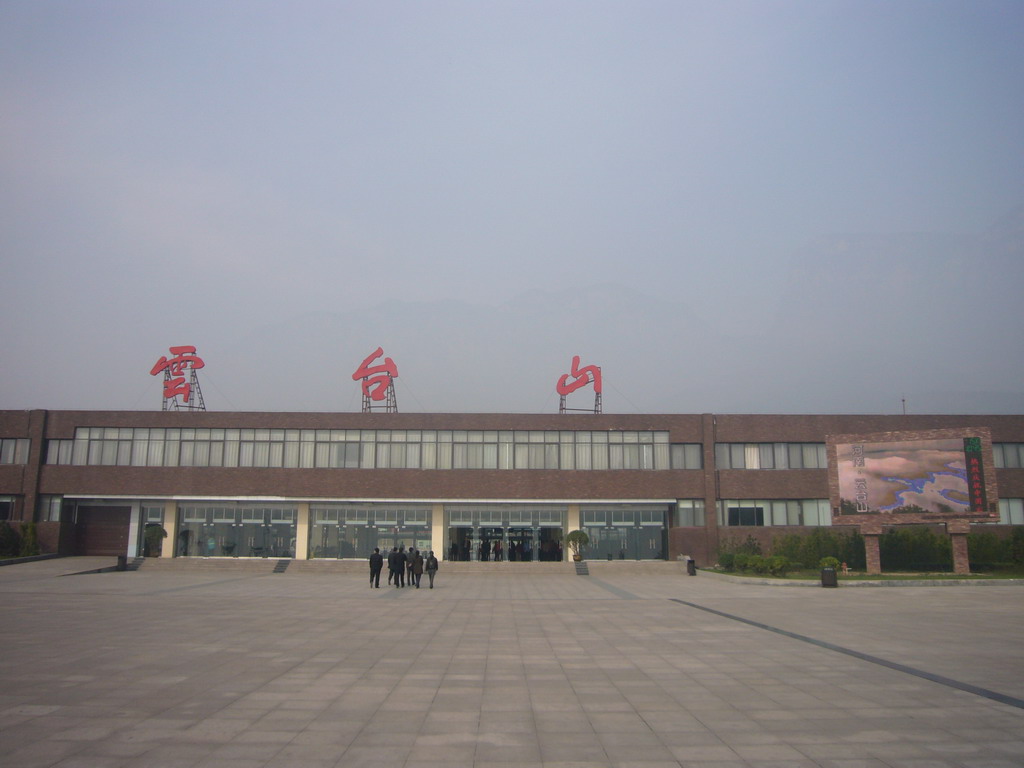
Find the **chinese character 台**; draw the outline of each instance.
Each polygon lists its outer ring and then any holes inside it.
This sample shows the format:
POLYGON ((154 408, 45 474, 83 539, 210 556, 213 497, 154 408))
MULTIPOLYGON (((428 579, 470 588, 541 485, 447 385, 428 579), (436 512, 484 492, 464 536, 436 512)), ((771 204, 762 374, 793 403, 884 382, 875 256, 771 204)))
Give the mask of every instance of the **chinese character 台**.
POLYGON ((371 367, 370 363, 383 355, 383 349, 379 346, 373 353, 363 360, 360 366, 352 375, 353 380, 362 379, 362 390, 364 395, 375 401, 381 401, 385 399, 387 390, 391 383, 391 380, 398 377, 397 367, 390 357, 385 358, 382 364, 371 367))

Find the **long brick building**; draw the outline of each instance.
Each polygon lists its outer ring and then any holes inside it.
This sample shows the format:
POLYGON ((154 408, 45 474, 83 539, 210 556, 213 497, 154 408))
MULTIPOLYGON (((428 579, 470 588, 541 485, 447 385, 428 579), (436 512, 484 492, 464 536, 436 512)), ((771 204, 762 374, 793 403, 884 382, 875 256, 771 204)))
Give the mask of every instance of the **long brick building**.
POLYGON ((564 533, 581 527, 591 535, 590 558, 672 559, 689 554, 701 565, 714 562, 722 531, 800 530, 833 524, 827 444, 829 436, 924 430, 984 428, 991 437, 990 503, 995 523, 1024 525, 1024 416, 721 415, 300 413, 85 411, 0 411, 0 520, 36 521, 40 543, 45 553, 142 555, 145 527, 159 525, 167 532, 162 556, 188 557, 365 558, 374 547, 409 546, 437 551, 447 559, 561 560, 564 533))

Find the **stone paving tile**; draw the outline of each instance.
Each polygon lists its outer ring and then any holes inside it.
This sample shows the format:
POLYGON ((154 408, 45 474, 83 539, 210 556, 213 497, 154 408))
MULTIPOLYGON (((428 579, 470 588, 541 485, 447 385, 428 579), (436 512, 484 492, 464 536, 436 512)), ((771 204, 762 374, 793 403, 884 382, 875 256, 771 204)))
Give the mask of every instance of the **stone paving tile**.
POLYGON ((779 768, 1001 768, 1024 765, 1024 710, 671 601, 680 599, 1004 693, 1024 696, 1024 662, 1015 645, 1024 626, 1024 589, 783 590, 698 579, 651 579, 606 571, 599 580, 566 575, 534 576, 524 569, 447 575, 436 591, 366 590, 361 578, 306 574, 269 576, 151 572, 60 577, 48 572, 21 565, 0 570, 0 680, 0 755, 14 767, 100 768, 119 765, 338 768, 363 765, 650 768, 692 766, 779 768))

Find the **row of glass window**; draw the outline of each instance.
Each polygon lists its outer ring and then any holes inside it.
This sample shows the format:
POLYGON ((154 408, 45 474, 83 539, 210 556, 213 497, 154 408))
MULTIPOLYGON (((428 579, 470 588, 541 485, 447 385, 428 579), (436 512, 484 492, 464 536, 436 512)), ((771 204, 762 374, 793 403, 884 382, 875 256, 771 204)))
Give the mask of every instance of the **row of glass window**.
POLYGON ((0 440, 0 464, 28 464, 30 445, 30 440, 26 438, 4 438, 0 440))
POLYGON ((720 500, 718 504, 718 526, 830 526, 832 522, 830 503, 826 498, 789 500, 720 500))
POLYGON ((50 440, 47 452, 47 464, 86 466, 348 468, 379 469, 516 469, 637 470, 701 469, 701 444, 668 444, 668 432, 555 432, 343 430, 232 430, 79 428, 73 440, 50 440))
POLYGON ((1024 468, 1024 443, 993 443, 993 455, 994 463, 996 468, 1024 468))
POLYGON ((715 443, 715 461, 718 469, 824 469, 828 467, 826 447, 825 443, 715 443))

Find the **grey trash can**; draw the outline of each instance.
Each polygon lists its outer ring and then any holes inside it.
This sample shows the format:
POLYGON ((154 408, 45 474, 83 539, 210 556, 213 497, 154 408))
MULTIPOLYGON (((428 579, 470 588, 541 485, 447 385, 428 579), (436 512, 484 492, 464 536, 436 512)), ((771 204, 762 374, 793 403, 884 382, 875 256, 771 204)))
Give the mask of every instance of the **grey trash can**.
POLYGON ((835 568, 829 567, 821 568, 821 587, 837 587, 837 573, 835 568))
POLYGON ((686 564, 687 570, 687 574, 690 576, 696 576, 696 569, 695 560, 691 559, 688 559, 686 564))
POLYGON ((118 555, 117 560, 116 571, 127 571, 127 555, 118 555))

